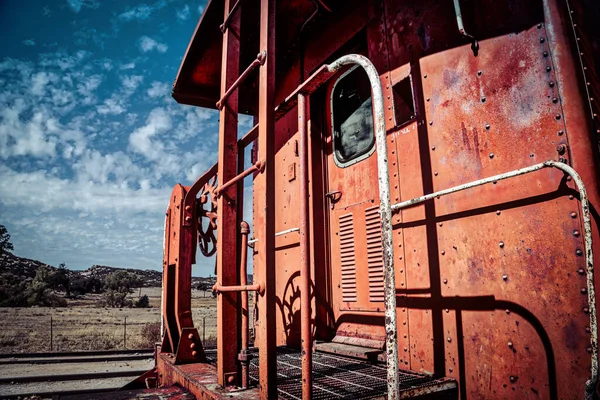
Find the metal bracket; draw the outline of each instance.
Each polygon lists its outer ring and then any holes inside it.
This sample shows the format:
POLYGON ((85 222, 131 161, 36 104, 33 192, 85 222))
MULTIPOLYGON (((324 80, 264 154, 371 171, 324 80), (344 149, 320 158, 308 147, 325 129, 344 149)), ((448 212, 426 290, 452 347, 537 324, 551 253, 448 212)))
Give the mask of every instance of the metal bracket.
POLYGON ((470 40, 472 44, 471 47, 476 57, 479 49, 479 44, 476 38, 467 32, 464 27, 464 23, 462 18, 462 14, 460 4, 460 0, 454 0, 454 6, 456 17, 459 33, 470 40))
POLYGON ((175 360, 175 364, 186 364, 191 363, 206 362, 206 357, 203 348, 203 346, 196 328, 183 328, 179 343, 175 360))

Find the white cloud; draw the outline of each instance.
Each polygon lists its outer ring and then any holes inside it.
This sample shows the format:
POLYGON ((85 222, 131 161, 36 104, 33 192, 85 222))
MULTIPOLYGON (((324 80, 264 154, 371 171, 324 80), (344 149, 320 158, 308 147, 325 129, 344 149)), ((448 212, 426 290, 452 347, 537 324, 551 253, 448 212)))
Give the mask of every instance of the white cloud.
POLYGON ((135 65, 137 65, 133 62, 129 62, 131 63, 128 63, 120 65, 119 69, 122 70, 127 70, 135 68, 135 65))
POLYGON ((189 19, 191 12, 190 14, 190 9, 188 5, 186 4, 183 9, 177 10, 176 15, 179 20, 185 20, 189 19))
POLYGON ((150 112, 145 125, 139 128, 132 133, 129 138, 129 144, 132 150, 145 156, 148 160, 157 161, 163 157, 165 149, 161 142, 153 140, 156 135, 165 131, 171 128, 172 122, 170 117, 163 108, 155 108, 150 112))
POLYGON ((46 91, 46 87, 51 80, 55 80, 58 78, 55 74, 47 73, 42 71, 32 76, 31 85, 31 93, 37 96, 43 96, 46 91))
POLYGON ((160 10, 166 5, 166 1, 161 0, 151 5, 145 4, 141 4, 130 9, 124 12, 119 15, 119 19, 124 21, 139 20, 143 20, 147 19, 156 11, 160 10))
POLYGON ((35 42, 33 39, 27 39, 22 41, 22 44, 26 46, 35 46, 36 43, 35 42))
POLYGON ((67 3, 72 10, 76 13, 79 13, 83 7, 87 8, 96 9, 100 6, 99 2, 95 0, 67 0, 67 3))
POLYGON ((88 97, 92 95, 94 91, 98 88, 102 82, 102 75, 92 75, 82 80, 77 86, 77 90, 79 94, 85 97, 88 97))
POLYGON ((104 103, 97 108, 98 113, 102 114, 106 114, 117 115, 125 112, 125 108, 123 106, 122 101, 114 98, 109 98, 104 101, 104 103))
POLYGON ((203 5, 199 5, 198 8, 198 14, 200 14, 201 15, 204 11, 204 7, 203 5))
POLYGON ((156 81, 153 82, 152 82, 151 86, 147 91, 148 96, 152 98, 163 97, 168 95, 169 94, 170 84, 156 81))
POLYGON ((145 53, 150 51, 155 50, 161 53, 167 52, 168 47, 167 45, 159 42, 147 36, 142 36, 139 40, 139 47, 141 51, 145 53))
POLYGON ((143 80, 143 76, 137 75, 134 75, 130 76, 125 76, 121 77, 121 81, 123 89, 130 95, 131 94, 136 90, 142 81, 143 80))

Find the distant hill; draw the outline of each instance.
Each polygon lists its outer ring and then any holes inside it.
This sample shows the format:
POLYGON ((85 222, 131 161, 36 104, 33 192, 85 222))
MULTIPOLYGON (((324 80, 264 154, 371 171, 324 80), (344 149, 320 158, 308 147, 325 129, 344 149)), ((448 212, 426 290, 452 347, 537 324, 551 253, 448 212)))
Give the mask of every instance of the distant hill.
MULTIPOLYGON (((103 281, 106 276, 114 272, 122 270, 135 275, 143 282, 142 287, 162 287, 162 272, 154 270, 143 270, 128 268, 123 268, 99 265, 94 265, 86 270, 69 270, 69 277, 73 278, 77 276, 88 277, 95 277, 103 281)), ((23 278, 31 278, 35 277, 36 270, 41 267, 46 267, 56 271, 56 268, 39 261, 16 256, 10 253, 0 254, 0 273, 7 272, 23 278)), ((195 288, 202 286, 209 288, 216 283, 215 277, 192 277, 192 287, 195 288)), ((250 274, 248 278, 250 283, 252 282, 252 277, 250 274)))
POLYGON ((23 278, 34 278, 37 269, 44 266, 51 269, 55 269, 55 268, 36 260, 33 260, 16 256, 10 253, 0 254, 0 273, 9 272, 16 276, 23 278))

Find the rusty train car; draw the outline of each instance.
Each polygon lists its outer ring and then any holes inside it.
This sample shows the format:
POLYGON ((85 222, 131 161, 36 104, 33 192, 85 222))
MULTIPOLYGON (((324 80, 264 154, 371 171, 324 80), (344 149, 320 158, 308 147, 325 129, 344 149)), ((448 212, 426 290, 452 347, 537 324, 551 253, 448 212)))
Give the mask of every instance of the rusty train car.
POLYGON ((163 288, 164 338, 157 352, 157 367, 144 378, 159 387, 178 385, 198 398, 368 398, 553 399, 596 398, 598 390, 598 355, 594 263, 600 256, 598 229, 598 88, 599 2, 588 0, 425 0, 418 2, 398 0, 209 0, 184 57, 172 93, 179 103, 221 110, 218 162, 191 186, 176 185, 167 211, 163 288), (191 266, 199 256, 217 254, 217 349, 205 349, 192 320, 190 296, 191 266), (252 181, 253 216, 244 216, 244 182, 252 181), (253 115, 255 124, 244 136, 238 136, 238 114, 253 115), (247 258, 253 260, 253 283, 246 282, 247 258), (249 308, 248 293, 255 293, 255 310, 249 308))

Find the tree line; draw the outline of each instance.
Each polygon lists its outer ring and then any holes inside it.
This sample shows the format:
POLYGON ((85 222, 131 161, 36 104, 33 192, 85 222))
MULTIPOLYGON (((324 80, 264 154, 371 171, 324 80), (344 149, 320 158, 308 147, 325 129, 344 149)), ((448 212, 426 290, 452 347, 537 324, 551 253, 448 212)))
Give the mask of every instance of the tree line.
MULTIPOLYGON (((34 276, 24 277, 7 270, 0 270, 0 307, 16 307, 43 306, 62 307, 67 305, 67 298, 77 298, 90 293, 100 294, 104 305, 110 307, 149 307, 149 298, 145 295, 135 300, 127 298, 135 289, 142 286, 142 280, 134 274, 126 271, 115 271, 102 278, 94 276, 86 276, 70 273, 65 264, 61 263, 58 268, 43 266, 37 268, 34 276)), ((15 249, 10 241, 10 236, 5 226, 0 225, 0 256, 11 252, 15 249)))

